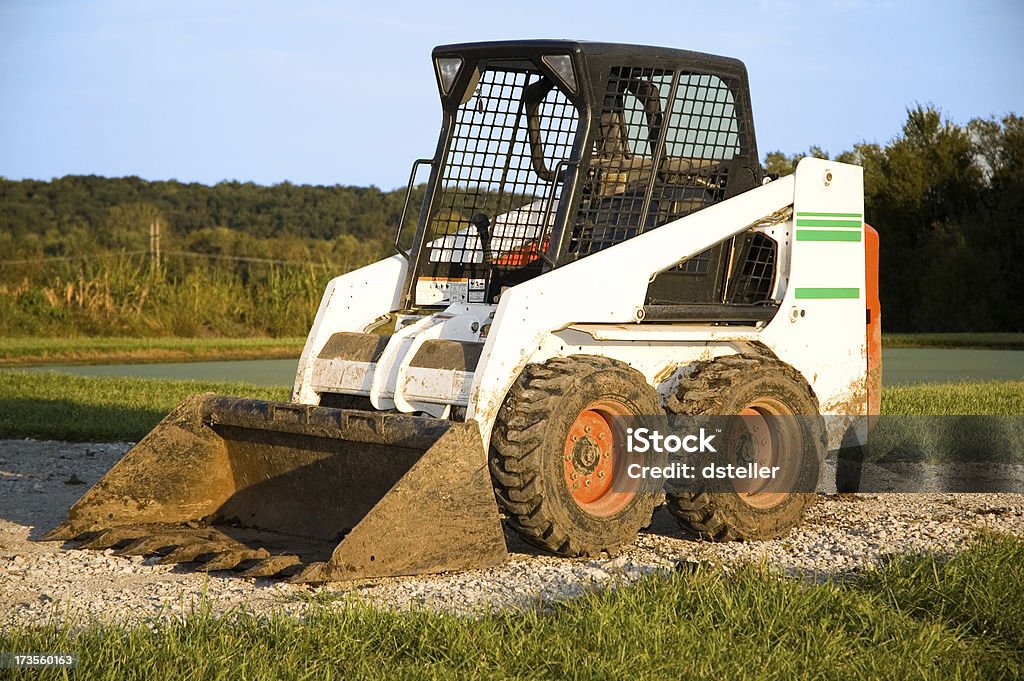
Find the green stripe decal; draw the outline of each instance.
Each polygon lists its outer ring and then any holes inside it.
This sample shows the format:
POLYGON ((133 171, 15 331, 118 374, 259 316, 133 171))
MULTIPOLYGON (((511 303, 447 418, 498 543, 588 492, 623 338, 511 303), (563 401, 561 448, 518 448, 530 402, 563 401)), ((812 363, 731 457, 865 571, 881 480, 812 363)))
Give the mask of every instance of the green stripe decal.
POLYGON ((863 213, 839 213, 817 212, 804 212, 797 212, 797 217, 821 217, 844 218, 863 218, 863 213))
POLYGON ((860 295, 860 288, 795 288, 795 299, 857 299, 860 295))
POLYGON ((796 230, 796 237, 798 241, 848 242, 861 242, 861 234, 859 231, 805 230, 796 230))
POLYGON ((862 221, 856 220, 809 219, 802 219, 798 218, 795 224, 799 227, 824 227, 845 228, 860 229, 863 225, 862 221))

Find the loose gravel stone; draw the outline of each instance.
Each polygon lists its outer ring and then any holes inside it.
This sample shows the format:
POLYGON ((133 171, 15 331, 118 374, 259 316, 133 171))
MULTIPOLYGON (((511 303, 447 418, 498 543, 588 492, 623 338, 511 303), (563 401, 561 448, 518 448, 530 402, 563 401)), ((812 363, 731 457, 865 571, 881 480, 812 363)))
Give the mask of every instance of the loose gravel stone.
POLYGON ((0 627, 63 621, 81 625, 94 621, 145 623, 186 615, 194 609, 208 606, 214 613, 225 614, 243 608, 251 612, 301 618, 309 608, 340 607, 355 601, 398 610, 421 607, 457 613, 545 607, 579 596, 589 590, 626 584, 649 574, 692 569, 707 562, 730 567, 749 562, 762 563, 782 573, 820 581, 854 574, 895 555, 928 551, 950 553, 962 550, 981 528, 1024 537, 1024 494, 822 494, 802 525, 783 538, 762 542, 714 544, 687 536, 662 507, 635 545, 616 557, 601 559, 563 559, 536 551, 508 533, 509 560, 495 568, 452 574, 367 580, 313 587, 266 579, 246 580, 229 571, 207 574, 190 570, 188 566, 163 566, 142 557, 117 557, 113 551, 63 550, 60 543, 36 541, 60 522, 87 487, 66 482, 74 477, 92 485, 131 447, 128 443, 88 444, 0 439, 0 627))

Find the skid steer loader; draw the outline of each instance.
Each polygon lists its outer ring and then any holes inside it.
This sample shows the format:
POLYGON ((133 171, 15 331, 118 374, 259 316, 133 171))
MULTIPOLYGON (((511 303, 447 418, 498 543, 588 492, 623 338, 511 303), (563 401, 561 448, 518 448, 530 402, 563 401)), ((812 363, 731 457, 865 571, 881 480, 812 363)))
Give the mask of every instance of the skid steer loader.
MULTIPOLYGON (((754 444, 758 461, 778 461, 810 446, 813 457, 863 439, 863 430, 826 427, 823 415, 856 416, 876 412, 880 388, 880 317, 876 285, 877 235, 864 220, 861 168, 808 157, 792 176, 769 180, 759 166, 745 66, 735 59, 673 49, 567 41, 517 41, 440 46, 432 54, 444 116, 434 158, 415 161, 395 239, 396 255, 329 281, 302 353, 290 404, 201 393, 182 403, 85 494, 48 538, 87 548, 119 547, 121 554, 158 554, 161 562, 197 562, 204 568, 312 582, 457 570, 495 565, 507 557, 502 522, 532 544, 568 557, 612 553, 631 543, 664 496, 630 481, 619 418, 663 414, 743 414, 771 436, 754 444), (410 197, 425 166, 430 171, 410 248, 402 235, 410 197), (805 417, 811 425, 794 440, 770 419, 781 414, 805 417)), ((798 523, 817 479, 809 487, 765 494, 745 489, 668 491, 667 505, 686 528, 711 539, 755 539, 779 535, 798 523)))

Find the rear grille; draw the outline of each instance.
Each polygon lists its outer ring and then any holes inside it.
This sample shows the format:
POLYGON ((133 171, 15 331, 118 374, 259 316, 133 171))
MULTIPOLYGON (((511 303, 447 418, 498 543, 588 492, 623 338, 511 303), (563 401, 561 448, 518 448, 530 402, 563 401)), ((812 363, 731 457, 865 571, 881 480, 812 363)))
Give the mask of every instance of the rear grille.
POLYGON ((728 296, 728 302, 740 304, 755 304, 769 302, 774 288, 777 252, 777 243, 762 233, 744 234, 746 241, 740 248, 740 255, 744 258, 735 275, 728 296))

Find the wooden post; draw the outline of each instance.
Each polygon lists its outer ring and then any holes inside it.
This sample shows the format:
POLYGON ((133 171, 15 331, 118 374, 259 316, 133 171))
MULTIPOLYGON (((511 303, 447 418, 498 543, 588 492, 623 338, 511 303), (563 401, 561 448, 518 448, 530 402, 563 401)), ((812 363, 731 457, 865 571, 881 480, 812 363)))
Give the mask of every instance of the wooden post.
POLYGON ((160 235, 159 220, 156 219, 150 222, 150 241, 149 250, 151 263, 151 267, 154 272, 159 270, 160 266, 160 235))

